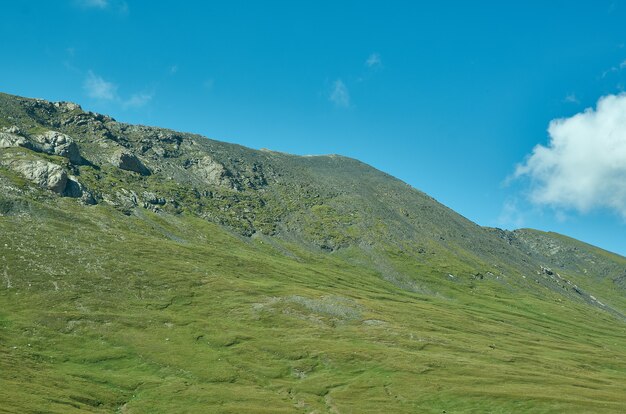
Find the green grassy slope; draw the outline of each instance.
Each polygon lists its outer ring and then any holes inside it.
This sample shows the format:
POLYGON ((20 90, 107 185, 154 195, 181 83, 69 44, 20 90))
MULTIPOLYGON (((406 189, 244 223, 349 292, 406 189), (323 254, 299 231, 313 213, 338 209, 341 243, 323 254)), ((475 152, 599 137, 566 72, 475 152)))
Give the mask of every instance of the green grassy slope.
POLYGON ((261 240, 243 240, 208 222, 187 216, 163 218, 150 212, 128 217, 102 205, 86 209, 69 201, 56 210, 41 206, 36 216, 0 217, 0 245, 4 278, 0 294, 0 412, 343 412, 437 412, 448 411, 619 412, 626 403, 626 325, 605 312, 561 297, 544 288, 538 296, 535 291, 511 290, 497 280, 484 280, 470 288, 450 278, 437 281, 439 269, 425 269, 415 276, 438 292, 434 295, 407 292, 381 279, 376 272, 351 265, 325 254, 312 254, 293 245, 281 245, 299 258, 289 257, 261 240))
POLYGON ((480 227, 405 184, 362 163, 339 156, 300 157, 246 148, 162 129, 130 126, 74 108, 0 94, 0 128, 18 125, 21 135, 29 139, 47 130, 61 130, 78 143, 84 164, 21 147, 0 150, 0 413, 116 412, 121 413, 217 412, 222 413, 535 412, 622 412, 626 402, 626 309, 619 283, 624 259, 560 236, 526 230, 513 234, 480 227), (61 197, 36 186, 1 160, 40 159, 61 166, 93 195, 94 206, 79 198, 61 197), (138 156, 152 174, 142 175, 114 167, 108 159, 121 148, 138 156))

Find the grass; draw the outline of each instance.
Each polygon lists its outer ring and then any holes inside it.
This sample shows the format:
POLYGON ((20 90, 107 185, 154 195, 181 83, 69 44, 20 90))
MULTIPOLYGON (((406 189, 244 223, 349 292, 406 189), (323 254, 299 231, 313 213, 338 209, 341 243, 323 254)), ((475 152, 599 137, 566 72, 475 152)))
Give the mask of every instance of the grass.
MULTIPOLYGON (((38 217, 0 216, 0 273, 7 272, 0 291, 0 412, 165 412, 338 412, 345 413, 406 412, 619 412, 626 404, 626 324, 601 311, 570 300, 559 301, 555 293, 542 287, 538 293, 511 292, 496 280, 483 280, 477 289, 443 276, 439 268, 420 267, 413 277, 440 294, 430 295, 405 291, 384 280, 378 272, 345 261, 338 255, 316 254, 283 241, 282 249, 290 249, 297 259, 260 240, 241 239, 197 217, 160 215, 147 212, 126 217, 105 206, 84 208, 69 200, 61 200, 60 209, 41 206, 38 217)), ((463 269, 447 269, 461 275, 463 269)))

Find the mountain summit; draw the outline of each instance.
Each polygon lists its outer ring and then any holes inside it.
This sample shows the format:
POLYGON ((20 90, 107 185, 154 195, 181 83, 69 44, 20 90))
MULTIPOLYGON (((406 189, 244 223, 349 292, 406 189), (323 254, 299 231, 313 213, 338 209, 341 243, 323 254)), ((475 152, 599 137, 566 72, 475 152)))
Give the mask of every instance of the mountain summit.
POLYGON ((0 269, 4 283, 0 288, 0 404, 9 412, 413 412, 472 411, 619 412, 626 402, 626 259, 562 235, 527 229, 508 231, 480 227, 407 184, 354 159, 338 156, 297 156, 265 150, 258 151, 188 133, 121 123, 110 117, 82 110, 79 104, 38 100, 0 94, 0 269))

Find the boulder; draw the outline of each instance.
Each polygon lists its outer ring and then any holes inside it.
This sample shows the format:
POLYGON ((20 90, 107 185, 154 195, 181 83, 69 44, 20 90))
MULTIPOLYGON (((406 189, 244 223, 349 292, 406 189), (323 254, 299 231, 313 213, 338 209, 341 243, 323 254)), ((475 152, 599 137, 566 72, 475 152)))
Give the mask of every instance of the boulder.
POLYGON ((5 132, 0 132, 0 148, 22 147, 27 146, 27 141, 24 137, 17 135, 13 133, 5 132))
POLYGON ((135 155, 123 150, 120 150, 115 153, 111 159, 111 164, 121 169, 138 173, 141 175, 150 175, 150 171, 135 155))
POLYGON ((66 189, 68 178, 66 171, 60 166, 43 160, 16 160, 8 163, 8 167, 20 174, 35 184, 62 195, 66 189))
POLYGON ((80 164, 82 160, 77 144, 68 136, 56 131, 46 131, 48 132, 33 137, 34 142, 40 151, 48 154, 61 156, 69 159, 73 164, 80 164))

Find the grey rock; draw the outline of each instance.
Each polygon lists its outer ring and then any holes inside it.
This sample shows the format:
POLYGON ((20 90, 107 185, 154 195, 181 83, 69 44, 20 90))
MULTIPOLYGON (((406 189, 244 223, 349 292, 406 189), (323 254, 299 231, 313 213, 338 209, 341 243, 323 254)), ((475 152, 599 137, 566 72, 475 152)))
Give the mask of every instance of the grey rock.
POLYGON ((147 203, 155 205, 165 205, 166 203, 166 199, 162 197, 158 197, 155 193, 151 192, 143 192, 142 195, 142 199, 147 203))
POLYGON ((46 133, 35 136, 33 139, 36 145, 40 151, 48 154, 61 156, 69 159, 73 164, 80 164, 82 160, 77 144, 68 136, 59 132, 53 131, 47 131, 46 133))
POLYGON ((80 199, 81 202, 86 205, 94 205, 98 204, 98 202, 94 196, 90 191, 83 191, 83 193, 80 199))
POLYGON ((110 161, 115 166, 121 169, 138 173, 141 175, 151 175, 150 171, 135 155, 123 150, 118 150, 113 156, 110 161))
POLYGON ((1 132, 5 132, 13 134, 21 135, 21 130, 18 126, 14 125, 12 126, 3 128, 1 132))
POLYGON ((199 176, 209 184, 217 185, 232 188, 233 184, 230 178, 231 174, 223 165, 209 156, 205 156, 197 161, 193 167, 193 169, 196 173, 199 176))
POLYGON ((125 214, 131 214, 132 210, 139 205, 137 193, 131 190, 121 189, 122 190, 115 193, 115 199, 113 203, 116 207, 120 208, 125 214))
POLYGON ((59 102, 55 102, 53 103, 54 107, 55 107, 65 112, 69 112, 75 110, 82 110, 81 106, 77 104, 72 102, 61 101, 59 102))
POLYGON ((106 203, 111 205, 115 207, 127 215, 131 215, 133 211, 139 204, 139 198, 136 192, 122 188, 119 190, 112 194, 102 193, 102 200, 106 203))
POLYGON ((65 192, 68 180, 67 174, 61 166, 42 160, 15 160, 9 162, 7 166, 16 172, 22 175, 27 179, 36 184, 51 191, 61 194, 65 192))
POLYGON ((16 133, 4 132, 0 132, 0 148, 23 147, 27 146, 27 141, 24 137, 14 134, 16 133))
POLYGON ((165 157, 166 153, 165 149, 159 146, 153 146, 152 149, 156 156, 159 157, 165 157))

